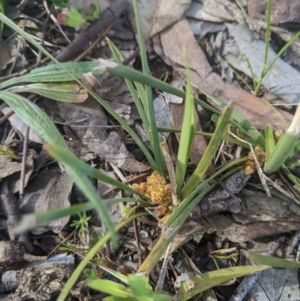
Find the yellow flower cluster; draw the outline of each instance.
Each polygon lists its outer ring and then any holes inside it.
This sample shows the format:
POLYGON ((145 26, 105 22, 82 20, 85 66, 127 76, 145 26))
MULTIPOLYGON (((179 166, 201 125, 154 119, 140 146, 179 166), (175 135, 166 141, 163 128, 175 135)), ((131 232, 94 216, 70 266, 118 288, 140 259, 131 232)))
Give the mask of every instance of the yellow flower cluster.
MULTIPOLYGON (((254 160, 254 154, 251 152, 249 152, 248 155, 248 159, 245 163, 246 167, 245 168, 245 173, 247 174, 251 174, 255 172, 256 168, 254 160)), ((255 147, 254 151, 255 153, 255 155, 261 167, 265 162, 266 154, 262 147, 255 147)))
POLYGON ((281 138, 282 135, 282 131, 278 130, 277 130, 274 132, 274 136, 277 141, 281 138))
POLYGON ((171 189, 171 185, 166 183, 166 179, 162 176, 155 170, 151 175, 147 177, 147 182, 143 182, 139 184, 133 183, 132 188, 138 191, 148 197, 154 205, 155 204, 160 205, 155 211, 158 216, 164 215, 168 213, 172 210, 168 205, 172 198, 171 189))

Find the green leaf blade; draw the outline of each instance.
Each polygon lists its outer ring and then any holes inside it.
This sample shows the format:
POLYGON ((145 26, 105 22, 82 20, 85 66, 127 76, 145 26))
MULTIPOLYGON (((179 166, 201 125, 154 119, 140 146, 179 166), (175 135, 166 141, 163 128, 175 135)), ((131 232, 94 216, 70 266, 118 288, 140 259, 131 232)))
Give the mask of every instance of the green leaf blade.
POLYGON ((87 283, 87 286, 95 290, 100 291, 104 293, 123 298, 132 297, 133 297, 131 290, 127 288, 123 285, 112 281, 110 280, 103 279, 99 280, 93 280, 87 283))
POLYGON ((86 23, 86 21, 83 17, 75 7, 71 6, 66 21, 66 25, 72 27, 76 27, 81 25, 85 23, 86 23))
POLYGON ((248 251, 243 250, 243 252, 246 256, 246 257, 255 262, 277 268, 300 268, 300 263, 296 261, 287 260, 282 258, 275 258, 277 257, 268 256, 260 254, 254 252, 248 251))
POLYGON ((185 104, 184 114, 183 118, 182 129, 180 137, 179 147, 176 166, 176 171, 175 176, 176 180, 177 192, 181 190, 184 180, 193 140, 195 135, 195 107, 192 95, 191 94, 191 84, 190 73, 188 68, 188 64, 186 52, 184 56, 187 70, 186 69, 187 78, 185 104))
POLYGON ((150 301, 154 300, 153 297, 153 292, 151 287, 149 283, 148 282, 148 278, 143 276, 132 274, 128 274, 128 279, 129 285, 135 297, 139 300, 150 301))
POLYGON ((214 156, 225 134, 230 121, 230 119, 233 109, 233 101, 230 101, 223 111, 214 133, 203 155, 201 160, 187 183, 180 193, 180 199, 184 199, 192 192, 199 182, 204 175, 207 169, 211 163, 214 156))
POLYGON ((34 104, 29 101, 25 98, 21 96, 7 92, 0 91, 0 98, 6 102, 14 111, 18 115, 22 121, 28 125, 31 129, 47 143, 51 143, 56 144, 65 149, 68 149, 67 145, 54 124, 44 111, 34 104))
POLYGON ((241 277, 258 272, 265 270, 270 267, 266 265, 262 265, 260 266, 244 266, 240 267, 226 268, 210 272, 204 273, 200 275, 191 278, 184 282, 177 293, 182 297, 181 301, 187 300, 196 295, 208 289, 235 278, 241 277))
POLYGON ((51 64, 46 66, 36 68, 31 71, 27 74, 23 75, 19 77, 15 77, 4 82, 0 83, 0 90, 13 85, 20 83, 42 83, 63 82, 74 81, 74 77, 78 79, 86 73, 91 72, 96 76, 101 74, 104 72, 100 69, 95 67, 95 63, 92 61, 88 62, 74 62, 60 63, 60 65, 55 64, 51 64), (71 73, 69 73, 63 68, 65 68, 71 73))
POLYGON ((48 98, 59 101, 64 102, 75 103, 79 103, 83 102, 87 99, 88 95, 87 91, 83 88, 78 83, 72 82, 66 82, 64 83, 37 83, 19 86, 12 87, 9 91, 15 93, 22 93, 24 92, 35 93, 48 98))
POLYGON ((266 157, 266 161, 268 161, 272 156, 274 152, 275 146, 274 136, 273 133, 272 129, 270 125, 267 125, 265 128, 265 145, 266 157))
POLYGON ((283 165, 286 160, 290 155, 296 145, 299 138, 297 135, 291 134, 289 132, 285 132, 277 144, 271 158, 266 161, 264 168, 264 172, 268 174, 270 174, 274 172, 283 165))
POLYGON ((129 186, 113 178, 90 166, 78 158, 73 154, 57 145, 53 144, 49 144, 47 147, 47 152, 54 158, 58 161, 71 166, 75 166, 82 174, 93 177, 99 180, 117 187, 122 190, 128 191, 128 192, 136 194, 142 198, 146 197, 129 186))

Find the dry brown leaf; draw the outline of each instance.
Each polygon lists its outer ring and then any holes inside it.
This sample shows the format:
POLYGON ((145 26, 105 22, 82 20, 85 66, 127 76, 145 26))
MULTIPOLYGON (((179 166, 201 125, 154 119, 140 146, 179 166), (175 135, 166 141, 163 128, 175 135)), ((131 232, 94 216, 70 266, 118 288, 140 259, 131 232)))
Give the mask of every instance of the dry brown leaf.
MULTIPOLYGON (((56 171, 45 170, 40 172, 37 177, 33 179, 25 190, 24 197, 20 206, 22 213, 30 213, 45 212, 49 210, 62 208, 66 208, 70 206, 69 197, 73 184, 72 179, 66 174, 62 174, 56 171)), ((49 222, 34 229, 32 233, 39 235, 50 230, 51 230, 55 233, 59 233, 67 223, 69 220, 69 216, 49 222)))
POLYGON ((243 225, 234 224, 229 228, 224 231, 226 236, 230 241, 235 242, 245 242, 256 238, 268 236, 294 231, 298 231, 300 228, 300 220, 296 222, 287 220, 285 221, 259 222, 254 222, 249 224, 243 225))
POLYGON ((221 22, 225 20, 231 21, 235 21, 235 19, 226 9, 222 4, 216 1, 208 0, 202 0, 203 4, 203 8, 204 12, 222 20, 221 22))
MULTIPOLYGON (((20 189, 20 174, 22 162, 12 162, 11 158, 7 156, 1 155, 0 158, 0 180, 1 180, 9 176, 9 189, 15 193, 19 191, 20 189)), ((24 180, 24 184, 25 188, 31 175, 33 171, 34 159, 34 154, 33 156, 34 151, 29 151, 29 152, 26 158, 26 171, 24 180)))
POLYGON ((271 198, 269 198, 264 194, 256 192, 254 195, 246 195, 242 196, 244 206, 246 214, 246 216, 234 215, 235 220, 239 223, 243 224, 247 224, 251 222, 258 221, 273 221, 288 220, 292 222, 300 222, 300 216, 293 211, 293 207, 290 202, 284 201, 274 196, 271 198))
POLYGON ((12 175, 12 174, 21 170, 21 162, 12 162, 12 160, 9 156, 1 155, 0 156, 0 181, 8 176, 12 175))
MULTIPOLYGON (((124 205, 121 201, 117 203, 111 204, 107 204, 107 206, 106 207, 112 221, 116 223, 117 223, 121 220, 123 213, 124 205)), ((97 187, 97 191, 100 196, 108 190, 114 187, 113 185, 99 181, 98 182, 97 187)), ((107 195, 106 194, 105 198, 110 199, 116 198, 120 198, 122 197, 122 193, 119 189, 115 189, 107 195)), ((102 173, 106 174, 106 175, 116 179, 115 173, 113 172, 106 172, 105 170, 101 170, 102 173)), ((94 218, 98 218, 97 216, 94 218)))
MULTIPOLYGON (((300 23, 300 2, 297 0, 274 0, 272 4, 271 19, 271 23, 276 25, 286 23, 300 23)), ((261 19, 265 19, 265 16, 267 8, 267 0, 249 0, 248 5, 248 12, 250 16, 256 18, 261 19)))
MULTIPOLYGON (((12 126, 12 127, 16 128, 24 137, 27 126, 16 114, 14 114, 8 118, 12 126)), ((43 142, 41 138, 33 131, 30 128, 29 133, 29 140, 38 143, 43 144, 43 142)), ((12 110, 8 107, 4 107, 1 111, 5 114, 6 114, 12 110)))
MULTIPOLYGON (((223 81, 220 76, 213 72, 207 60, 205 55, 201 49, 190 28, 186 19, 182 19, 169 29, 160 34, 162 44, 165 56, 167 57, 167 62, 171 62, 175 70, 185 77, 185 71, 182 52, 182 49, 186 49, 191 68, 191 74, 192 84, 217 97, 226 102, 234 98, 236 99, 235 108, 243 114, 257 129, 264 129, 265 125, 269 124, 275 128, 280 129, 284 129, 284 125, 270 107, 258 98, 241 89, 235 87, 223 81), (186 33, 183 36, 182 32, 186 33)), ((280 112, 288 122, 292 120, 292 115, 281 110, 280 112)))
MULTIPOLYGON (((34 165, 35 151, 31 149, 29 149, 26 158, 26 163, 24 181, 24 187, 26 187, 29 180, 31 176, 34 171, 34 165)), ((20 173, 16 173, 10 176, 10 180, 9 187, 12 192, 13 190, 13 193, 19 192, 20 190, 20 181, 21 181, 20 177, 20 173)))
POLYGON ((239 224, 233 224, 225 230, 226 237, 232 241, 237 242, 244 242, 259 237, 268 236, 281 233, 300 230, 300 216, 294 213, 293 208, 289 202, 285 202, 274 196, 270 199, 265 195, 256 192, 254 195, 247 195, 243 197, 242 196, 245 209, 246 215, 233 215, 234 218, 239 224))
POLYGON ((69 121, 69 125, 83 143, 90 151, 95 153, 102 158, 118 167, 131 172, 143 172, 149 170, 150 166, 136 160, 128 151, 119 134, 114 131, 108 133, 107 128, 108 123, 106 115, 100 105, 94 99, 89 99, 83 104, 77 104, 57 103, 62 117, 69 121), (77 124, 83 127, 76 127, 77 124))
MULTIPOLYGON (((261 40, 253 40, 253 32, 248 29, 246 25, 234 24, 226 23, 230 37, 232 37, 224 45, 222 54, 228 63, 234 68, 250 77, 260 78, 262 67, 264 63, 265 42, 261 40), (252 67, 250 71, 249 65, 252 67)), ((264 88, 289 103, 298 103, 300 99, 299 96, 300 91, 299 87, 300 75, 299 71, 287 63, 279 57, 264 78, 263 83, 264 88)), ((271 47, 269 47, 268 54, 267 66, 271 65, 277 54, 271 47)))
POLYGON ((280 269, 272 268, 266 270, 261 273, 258 281, 254 285, 248 295, 251 295, 252 300, 266 301, 270 301, 270 295, 272 300, 300 300, 300 294, 298 278, 298 273, 296 269, 280 269))
MULTIPOLYGON (((192 0, 180 0, 176 1, 170 0, 163 0, 147 1, 143 1, 138 1, 139 11, 145 38, 146 40, 168 27, 180 19, 188 8, 192 0)), ((135 24, 133 18, 132 19, 132 24, 135 24)))
POLYGON ((190 17, 194 19, 203 20, 210 22, 221 22, 225 19, 217 17, 216 16, 206 12, 203 7, 203 4, 199 2, 193 1, 192 2, 185 14, 186 17, 190 17))

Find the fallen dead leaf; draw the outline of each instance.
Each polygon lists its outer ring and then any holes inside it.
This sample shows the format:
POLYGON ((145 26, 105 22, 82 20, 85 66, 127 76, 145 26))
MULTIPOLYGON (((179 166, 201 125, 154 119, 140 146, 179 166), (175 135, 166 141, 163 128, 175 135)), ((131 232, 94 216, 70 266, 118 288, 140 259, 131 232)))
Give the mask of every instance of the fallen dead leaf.
MULTIPOLYGON (((12 126, 13 127, 17 129, 23 136, 25 135, 25 131, 27 126, 16 114, 14 114, 8 118, 12 126)), ((43 143, 42 139, 38 136, 37 136, 35 132, 30 129, 29 132, 29 140, 30 140, 37 143, 43 144, 43 143)), ((4 107, 1 111, 5 114, 6 114, 12 110, 8 107, 4 107)))
MULTIPOLYGON (((269 124, 278 129, 284 129, 284 125, 278 118, 270 106, 266 104, 258 98, 241 89, 235 87, 223 81, 220 76, 213 72, 205 56, 185 19, 181 20, 160 34, 161 41, 164 53, 167 58, 166 63, 171 61, 176 71, 185 77, 185 72, 182 49, 186 49, 191 68, 191 79, 194 86, 199 88, 226 102, 234 98, 236 102, 235 108, 245 116, 257 129, 264 129, 265 124, 269 124), (181 35, 183 31, 185 34, 181 35)), ((292 115, 288 113, 279 110, 287 121, 292 121, 292 115)), ((208 99, 209 102, 216 107, 217 106, 208 99)))
POLYGON ((112 130, 109 134, 107 130, 108 123, 106 115, 100 105, 94 99, 89 99, 83 104, 74 104, 70 105, 66 103, 58 103, 58 107, 62 117, 66 119, 69 125, 83 143, 90 151, 95 153, 104 159, 120 168, 124 169, 131 172, 143 172, 149 170, 151 166, 137 161, 128 151, 119 134, 112 130), (80 127, 75 127, 78 125, 78 121, 80 121, 80 127))
MULTIPOLYGON (((147 40, 151 37, 164 29, 168 27, 180 19, 188 8, 192 0, 180 0, 176 1, 168 0, 156 0, 154 1, 138 1, 141 22, 142 24, 145 40, 147 40)), ((132 23, 135 27, 135 22, 133 17, 131 17, 132 23)))
POLYGON ((0 180, 1 180, 12 174, 21 170, 21 162, 13 162, 11 158, 9 156, 1 155, 0 156, 0 180))
MULTIPOLYGON (((73 184, 72 179, 66 174, 62 174, 56 171, 44 170, 39 173, 39 175, 32 180, 25 190, 24 197, 20 206, 22 213, 30 213, 45 212, 53 209, 66 208, 70 206, 69 197, 73 184)), ((49 222, 34 229, 32 233, 39 235, 50 230, 51 230, 55 233, 59 233, 67 223, 69 220, 69 216, 49 222)))
MULTIPOLYGON (((263 64, 265 47, 265 42, 261 40, 253 40, 253 33, 244 25, 226 23, 230 37, 234 37, 226 42, 222 53, 230 65, 242 72, 251 78, 253 73, 256 79, 259 79, 263 64), (249 67, 250 64, 251 70, 249 67)), ((300 77, 299 71, 287 63, 283 59, 278 58, 271 69, 269 71, 264 78, 263 83, 264 87, 270 92, 278 96, 289 103, 298 103, 300 99, 299 97, 300 91, 299 85, 300 77)), ((267 65, 268 67, 270 65, 277 54, 270 46, 269 49, 267 65)), ((261 100, 261 105, 254 113, 258 113, 264 106, 261 100)))
POLYGON ((284 201, 274 196, 270 199, 265 195, 258 193, 253 194, 255 195, 246 195, 242 196, 245 209, 246 215, 233 214, 233 219, 239 224, 233 224, 225 230, 226 237, 232 241, 239 242, 243 242, 260 237, 273 235, 281 233, 300 230, 300 216, 294 212, 292 204, 284 201))

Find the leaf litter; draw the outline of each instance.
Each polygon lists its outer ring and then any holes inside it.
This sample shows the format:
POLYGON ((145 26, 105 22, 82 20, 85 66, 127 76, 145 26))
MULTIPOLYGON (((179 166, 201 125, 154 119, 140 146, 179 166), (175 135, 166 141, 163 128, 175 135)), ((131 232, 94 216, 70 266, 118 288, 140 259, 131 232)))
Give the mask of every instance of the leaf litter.
MULTIPOLYGON (((226 60, 228 68, 238 70, 251 85, 251 72, 244 58, 247 57, 256 77, 262 62, 262 51, 252 47, 265 43, 257 38, 265 31, 265 1, 248 0, 240 3, 249 13, 244 13, 235 3, 227 0, 200 1, 177 1, 175 7, 173 1, 162 1, 140 2, 140 9, 144 33, 147 43, 147 49, 153 68, 152 73, 156 71, 155 60, 160 59, 159 67, 168 72, 167 64, 172 67, 172 82, 180 82, 184 89, 185 68, 181 49, 186 49, 191 68, 192 85, 227 102, 233 97, 237 99, 236 108, 261 131, 267 123, 276 129, 284 130, 284 124, 268 104, 260 99, 271 92, 284 110, 277 109, 288 124, 292 119, 292 114, 285 109, 290 107, 285 102, 298 103, 298 69, 300 48, 298 39, 289 50, 289 57, 280 58, 263 83, 264 87, 257 98, 235 75, 222 76, 222 64, 216 58, 216 53, 226 60), (293 54, 294 67, 290 62, 293 54)), ((172 284, 174 277, 178 279, 195 276, 195 270, 203 272, 215 269, 211 252, 219 249, 244 248, 271 255, 270 250, 276 244, 276 251, 290 257, 295 256, 297 244, 292 245, 293 234, 300 230, 299 215, 289 203, 275 197, 267 198, 263 194, 247 192, 243 187, 228 187, 225 179, 224 184, 231 193, 240 195, 232 198, 224 187, 216 188, 196 209, 202 218, 187 220, 170 246, 168 258, 168 272, 163 288, 173 294, 176 290, 172 284), (221 201, 220 193, 227 196, 221 201), (189 265, 184 257, 191 259, 189 265)), ((44 94, 42 98, 71 147, 78 156, 98 168, 113 169, 125 182, 127 177, 149 171, 150 167, 135 145, 109 115, 91 97, 80 104, 49 101, 44 94)), ((18 205, 23 213, 67 207, 72 203, 84 201, 83 196, 74 189, 70 180, 58 167, 46 164, 36 175, 28 165, 29 175, 25 182, 25 193, 18 205)), ((157 227, 157 220, 150 218, 142 218, 135 225, 129 225, 120 236, 120 249, 105 251, 112 267, 116 269, 123 265, 132 272, 136 271, 139 256, 145 257, 153 247, 160 231, 157 227)), ((249 293, 253 300, 267 300, 271 295, 274 301, 289 295, 290 300, 300 300, 296 274, 289 270, 271 269, 259 275, 259 284, 255 284, 249 293), (272 283, 265 281, 272 278, 272 283), (284 286, 288 280, 289 286, 284 286)), ((114 108, 117 113, 135 128, 141 128, 139 117, 126 86, 120 79, 110 75, 97 76, 100 83, 97 93, 114 108)), ((275 0, 272 11, 271 30, 277 37, 271 46, 290 40, 293 32, 290 25, 298 26, 298 2, 275 0)), ((120 7, 129 9, 107 33, 127 55, 132 54, 136 47, 133 15, 130 6, 122 1, 120 7)), ((184 105, 156 98, 158 125, 171 126, 181 129, 184 105)), ((10 63, 25 57, 24 48, 17 57, 15 49, 17 42, 13 36, 13 47, 2 42, 1 55, 1 76, 27 68, 26 64, 10 63)), ((49 255, 37 246, 44 232, 66 235, 71 232, 68 217, 29 232, 30 239, 38 255, 49 255)), ((20 164, 1 155, 1 180, 7 179, 12 188, 11 175, 20 171, 20 164)), ((191 168, 199 161, 206 147, 206 139, 196 135, 190 156, 191 168)), ((212 125, 210 114, 200 109, 196 122, 197 131, 205 131, 212 125)), ((208 291, 202 295, 203 301, 208 292, 217 301, 216 294, 222 295, 225 300, 230 299, 237 284, 232 284, 228 293, 222 286, 208 291)), ((53 46, 59 39, 64 42, 53 53, 62 59, 67 43, 58 31, 47 37, 53 46), (64 52, 58 50, 65 47, 64 52)), ((108 48, 104 41, 88 53, 94 58, 107 56, 108 48)), ((127 213, 125 206, 110 206, 110 212, 116 221, 127 213)), ((19 127, 12 118, 1 126, 1 140, 5 141, 7 129, 19 127)), ((37 145, 30 145, 35 160, 41 150, 42 141, 30 137, 37 145)), ((75 29, 63 28, 71 39, 85 31, 84 26, 75 29)), ((172 151, 176 157, 179 134, 167 136, 173 146, 172 151)), ((150 283, 155 286, 160 269, 160 263, 150 275, 150 283)), ((217 260, 218 267, 224 267, 231 264, 239 265, 236 260, 217 260)), ((26 11, 28 4, 23 8, 25 15, 41 11, 41 5, 34 3, 32 12, 26 11)), ((7 224, 1 236, 6 241, 11 232, 7 224)), ((33 271, 23 269, 19 276, 22 281, 33 271)), ((112 187, 104 187, 99 182, 98 189, 101 194, 112 187)), ((16 143, 13 148, 17 155, 21 156, 21 148, 16 143)), ((44 300, 52 300, 57 292, 43 296, 44 300)), ((110 4, 105 1, 96 1, 104 9, 110 4)), ((77 293, 76 298, 83 301, 83 292, 77 293)), ((23 296, 19 288, 13 297, 23 296)), ((42 34, 42 27, 38 26, 36 35, 42 34)), ((207 102, 219 109, 210 99, 205 97, 207 102)), ((116 191, 115 197, 123 197, 122 192, 116 191)), ((68 59, 76 58, 77 50, 68 59)), ((101 221, 94 219, 95 225, 99 226, 101 221)), ((63 283, 69 272, 61 277, 63 283)), ((116 9, 116 3, 112 4, 111 10, 116 9)), ((72 240, 76 248, 76 236, 72 240)), ((211 166, 211 172, 218 166, 211 166)), ((15 193, 19 190, 8 188, 15 193)), ((248 175, 243 185, 250 179, 248 175)), ((26 61, 32 63, 30 56, 26 61)), ((1 106, 1 112, 7 113, 1 106)), ((33 300, 40 297, 34 295, 33 300)))

